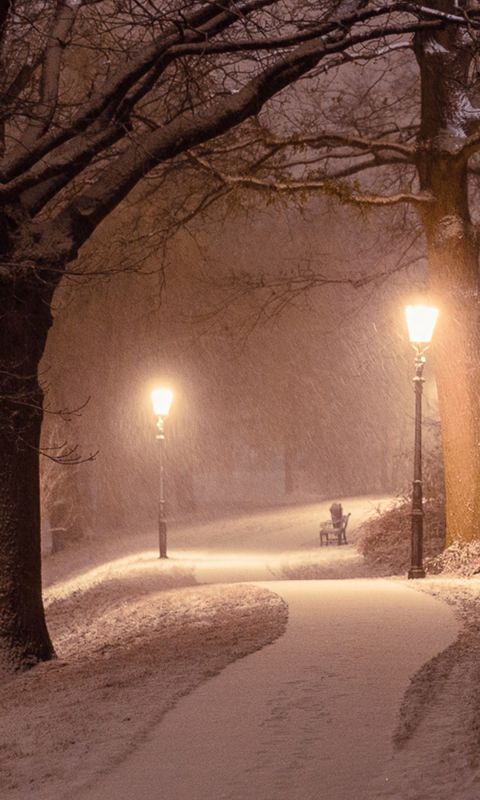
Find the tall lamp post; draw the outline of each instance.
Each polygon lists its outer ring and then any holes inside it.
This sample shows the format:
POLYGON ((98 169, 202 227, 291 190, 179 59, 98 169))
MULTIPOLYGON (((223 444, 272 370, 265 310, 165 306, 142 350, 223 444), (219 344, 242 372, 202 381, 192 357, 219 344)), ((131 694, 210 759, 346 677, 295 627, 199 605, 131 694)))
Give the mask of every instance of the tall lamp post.
POLYGON ((425 305, 419 304, 406 307, 405 311, 409 337, 415 351, 415 375, 414 379, 415 397, 414 469, 411 520, 411 564, 408 573, 408 579, 424 578, 426 574, 423 565, 423 520, 424 516, 423 505, 422 474, 422 413, 423 371, 426 360, 425 354, 429 347, 439 312, 437 308, 425 305))
POLYGON ((158 388, 152 391, 151 395, 153 411, 157 419, 157 431, 156 438, 159 444, 159 486, 158 509, 158 521, 159 555, 160 558, 167 558, 167 528, 165 508, 165 420, 169 413, 171 404, 173 399, 173 393, 170 389, 164 388, 158 388))

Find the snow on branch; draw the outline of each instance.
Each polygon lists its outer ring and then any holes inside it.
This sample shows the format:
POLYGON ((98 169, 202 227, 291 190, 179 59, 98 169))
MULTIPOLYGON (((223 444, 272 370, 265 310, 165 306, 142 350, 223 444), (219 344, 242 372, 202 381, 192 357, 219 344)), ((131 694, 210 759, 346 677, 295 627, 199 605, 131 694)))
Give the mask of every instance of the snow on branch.
MULTIPOLYGON (((24 257, 56 261, 75 257, 79 247, 102 221, 150 171, 231 130, 259 113, 268 101, 299 80, 336 58, 375 57, 397 36, 403 45, 407 34, 444 28, 446 24, 464 24, 466 17, 424 12, 424 6, 402 2, 366 7, 362 0, 346 0, 337 6, 336 17, 304 24, 274 14, 262 31, 262 20, 254 15, 278 4, 278 0, 252 0, 239 4, 231 0, 219 4, 203 3, 175 19, 162 18, 166 28, 141 50, 132 51, 125 63, 92 92, 86 103, 61 125, 52 124, 24 152, 4 165, 1 200, 22 202, 23 209, 33 217, 57 195, 63 200, 48 220, 32 221, 24 257), (240 72, 242 84, 237 91, 226 79, 231 61, 219 64, 206 58, 210 70, 221 70, 221 84, 200 102, 191 102, 188 93, 178 108, 174 104, 166 119, 159 110, 159 98, 148 94, 157 87, 168 66, 175 61, 180 73, 170 73, 169 81, 186 71, 188 86, 194 79, 194 70, 200 59, 186 59, 187 48, 198 45, 198 56, 208 53, 208 47, 218 41, 232 54, 240 41, 238 27, 246 28, 248 22, 253 33, 250 43, 260 53, 273 30, 288 32, 288 43, 282 39, 265 59, 259 56, 252 65, 240 72), (132 120, 140 100, 152 103, 154 119, 150 126, 134 131, 132 120), (94 163, 94 169, 81 184, 74 180, 94 163), (55 254, 48 247, 48 242, 55 242, 55 254), (74 191, 61 193, 73 183, 74 191), (362 45, 373 45, 364 52, 362 45)), ((433 201, 429 194, 404 192, 384 196, 359 190, 331 178, 304 181, 266 181, 246 175, 222 176, 222 183, 241 183, 278 192, 327 192, 356 205, 424 204, 433 201)), ((310 139, 309 147, 343 148, 371 154, 376 159, 350 169, 349 173, 384 164, 413 163, 413 150, 395 136, 370 139, 354 134, 324 132, 310 139)))
POLYGON ((359 206, 392 206, 404 203, 420 205, 432 203, 436 200, 432 194, 425 192, 418 193, 400 192, 389 195, 383 195, 359 191, 344 182, 330 178, 311 180, 283 180, 265 179, 250 175, 235 175, 224 173, 198 156, 196 162, 212 173, 226 186, 240 186, 280 194, 308 194, 314 192, 320 192, 334 197, 343 203, 359 206))
POLYGON ((40 91, 39 102, 31 113, 31 121, 22 136, 22 147, 29 147, 37 138, 48 130, 49 125, 52 120, 57 106, 61 72, 63 60, 63 54, 67 40, 72 30, 78 9, 72 8, 65 0, 61 0, 57 5, 56 12, 47 37, 47 44, 44 52, 40 80, 40 91))
POLYGON ((264 140, 265 145, 277 148, 304 147, 315 149, 339 146, 375 153, 390 151, 400 154, 405 159, 413 163, 415 152, 414 148, 402 143, 382 138, 371 139, 347 133, 323 131, 313 136, 303 136, 281 137, 269 135, 264 140))
MULTIPOLYGON (((21 155, 16 154, 10 161, 4 164, 0 172, 1 181, 5 183, 17 176, 24 170, 29 168, 53 150, 89 128, 92 122, 99 117, 111 107, 115 107, 127 94, 152 68, 157 67, 160 60, 168 58, 169 51, 176 45, 189 40, 196 41, 204 41, 210 34, 212 29, 219 32, 238 21, 238 13, 235 0, 225 0, 223 4, 209 3, 188 14, 184 14, 152 43, 137 53, 136 57, 130 60, 127 67, 123 66, 107 83, 96 91, 85 108, 81 110, 68 125, 64 125, 40 137, 33 146, 27 146, 21 155)), ((271 4, 275 0, 252 0, 252 2, 243 4, 243 13, 248 13, 271 4)))
MULTIPOLYGON (((126 102, 125 113, 130 112, 134 106, 155 83, 166 67, 176 59, 195 52, 203 56, 214 51, 215 44, 211 40, 239 21, 235 3, 225 2, 221 7, 208 5, 182 20, 182 26, 174 25, 129 61, 128 68, 121 69, 102 87, 97 90, 84 108, 70 122, 48 132, 42 121, 38 132, 44 128, 43 135, 32 142, 32 128, 27 128, 26 139, 0 171, 0 181, 6 186, 2 193, 7 197, 10 193, 9 182, 36 164, 47 155, 72 139, 76 139, 89 129, 92 123, 106 115, 105 123, 122 111, 122 103, 126 102), (146 82, 143 87, 138 85, 144 78, 146 82)), ((324 23, 313 30, 303 31, 285 41, 275 41, 271 48, 278 52, 280 64, 285 74, 290 61, 295 74, 276 91, 295 80, 299 54, 303 55, 307 63, 307 71, 325 57, 337 53, 343 53, 361 44, 391 36, 414 32, 420 29, 436 27, 441 23, 437 20, 391 21, 390 17, 377 28, 361 27, 359 33, 348 35, 353 25, 378 16, 406 10, 406 3, 385 4, 376 9, 352 13, 324 23), (316 56, 308 67, 313 52, 316 56)), ((60 46, 51 44, 46 51, 42 74, 43 92, 48 101, 44 106, 44 122, 48 119, 52 106, 52 95, 58 80, 60 46)), ((246 17, 259 9, 275 4, 275 0, 256 0, 242 5, 242 15, 246 17)), ((236 53, 241 43, 234 38, 220 42, 218 52, 236 53)), ((266 40, 261 37, 247 40, 250 50, 260 52, 266 40)), ((72 21, 61 18, 62 25, 68 27, 72 21)), ((50 176, 36 174, 36 180, 52 176, 50 166, 50 176)))
MULTIPOLYGON (((257 39, 251 39, 215 42, 209 41, 176 45, 175 52, 182 55, 203 54, 225 54, 229 53, 276 50, 280 48, 289 48, 308 41, 336 33, 342 29, 347 30, 360 23, 365 23, 386 15, 390 16, 395 13, 401 13, 412 15, 416 18, 416 29, 430 27, 429 22, 440 22, 465 26, 479 27, 480 23, 473 14, 453 14, 418 4, 407 2, 394 2, 354 12, 317 26, 309 26, 308 30, 287 36, 277 37, 268 37, 264 36, 257 39), (425 19, 426 25, 420 22, 421 18, 425 19)), ((384 34, 394 33, 396 26, 389 21, 383 26, 384 34)))
MULTIPOLYGON (((480 151, 480 130, 467 138, 464 143, 455 154, 455 161, 466 164, 470 158, 480 151)), ((476 123, 480 124, 480 109, 477 109, 476 119, 476 123)), ((470 121, 472 121, 472 114, 470 111, 469 116, 470 121)))

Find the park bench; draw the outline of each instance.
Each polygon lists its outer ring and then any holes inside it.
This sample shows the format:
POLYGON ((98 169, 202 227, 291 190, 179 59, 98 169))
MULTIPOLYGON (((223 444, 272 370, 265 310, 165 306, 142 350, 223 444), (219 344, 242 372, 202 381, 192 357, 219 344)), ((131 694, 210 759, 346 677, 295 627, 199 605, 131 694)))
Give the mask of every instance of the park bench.
POLYGON ((351 515, 350 513, 346 515, 342 515, 341 519, 334 522, 331 519, 320 524, 319 539, 320 537, 320 546, 329 545, 331 540, 336 542, 338 545, 347 544, 346 531, 349 519, 351 515))

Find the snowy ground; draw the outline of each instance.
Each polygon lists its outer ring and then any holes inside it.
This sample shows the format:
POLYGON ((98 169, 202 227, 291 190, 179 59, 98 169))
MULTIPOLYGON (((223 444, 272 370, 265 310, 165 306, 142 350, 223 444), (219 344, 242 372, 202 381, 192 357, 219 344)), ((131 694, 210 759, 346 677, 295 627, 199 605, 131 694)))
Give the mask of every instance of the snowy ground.
POLYGON ((480 796, 480 578, 466 579, 454 577, 439 577, 415 583, 416 588, 451 604, 462 627, 460 634, 452 644, 426 663, 413 677, 403 700, 394 736, 395 749, 392 758, 387 762, 370 794, 370 800, 478 800, 480 796))
POLYGON ((422 594, 408 590, 402 582, 362 580, 284 581, 267 584, 287 601, 290 614, 286 633, 271 646, 234 664, 177 704, 148 739, 121 767, 80 797, 84 800, 184 800, 348 800, 367 800, 369 783, 391 754, 391 736, 399 704, 411 673, 453 639, 458 628, 449 608, 422 594), (417 632, 421 638, 419 646, 405 651, 405 641, 417 632), (383 627, 388 634, 378 636, 383 627))
MULTIPOLYGON (((196 586, 192 571, 169 562, 160 562, 154 550, 138 556, 117 560, 52 585, 46 591, 47 620, 60 659, 40 666, 0 687, 2 718, 0 748, 0 797, 4 800, 61 800, 124 759, 178 699, 230 663, 266 645, 284 632, 288 611, 283 601, 269 590, 253 586, 196 586)), ((68 557, 62 554, 63 569, 68 568, 68 557)))
MULTIPOLYGON (((169 532, 170 560, 161 563, 156 557, 154 533, 77 550, 47 559, 45 569, 49 623, 60 658, 0 687, 3 738, 0 744, 0 795, 3 800, 61 800, 124 760, 177 701, 242 656, 254 652, 284 633, 288 613, 285 603, 271 590, 276 585, 227 585, 223 582, 288 580, 302 578, 350 578, 355 585, 378 587, 379 578, 367 580, 363 563, 353 546, 318 548, 318 520, 327 516, 327 504, 318 504, 174 525, 169 532)), ((478 800, 480 733, 480 580, 435 578, 414 586, 453 603, 465 627, 459 638, 447 648, 439 634, 439 652, 425 664, 420 664, 403 701, 400 725, 391 724, 396 743, 368 798, 426 800, 478 800)), ((354 527, 379 504, 377 499, 344 501, 352 515, 350 542, 355 539, 354 527)), ((385 630, 378 626, 378 642, 396 635, 392 624, 385 630)), ((415 652, 415 630, 401 647, 415 652)), ((396 578, 387 585, 401 585, 403 593, 413 584, 396 578)), ((440 618, 432 612, 432 631, 440 618)), ((174 800, 198 800, 191 796, 177 796, 174 800)), ((358 796, 349 794, 340 800, 358 800, 358 796)), ((256 800, 254 789, 243 800, 256 800)), ((378 665, 370 665, 373 676, 378 665)), ((358 693, 362 691, 359 671, 358 693)))

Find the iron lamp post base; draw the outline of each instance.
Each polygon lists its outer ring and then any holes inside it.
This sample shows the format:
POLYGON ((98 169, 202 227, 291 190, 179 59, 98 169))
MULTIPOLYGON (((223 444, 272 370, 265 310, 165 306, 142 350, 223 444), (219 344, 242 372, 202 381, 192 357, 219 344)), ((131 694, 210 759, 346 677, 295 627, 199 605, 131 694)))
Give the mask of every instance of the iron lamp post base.
POLYGON ((424 569, 420 567, 411 567, 408 572, 408 579, 415 579, 424 578, 426 577, 426 573, 424 569))

